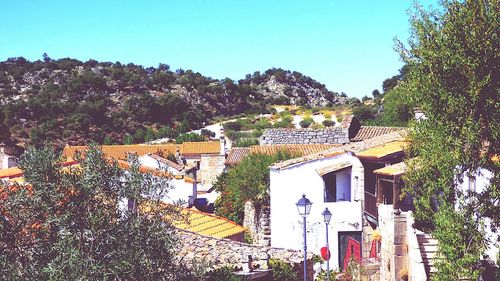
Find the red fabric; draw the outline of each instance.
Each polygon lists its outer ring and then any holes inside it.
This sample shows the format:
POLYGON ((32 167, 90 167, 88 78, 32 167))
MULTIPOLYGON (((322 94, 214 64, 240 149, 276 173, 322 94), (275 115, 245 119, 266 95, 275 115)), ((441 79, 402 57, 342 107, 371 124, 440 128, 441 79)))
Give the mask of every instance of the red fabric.
POLYGON ((323 247, 320 249, 321 255, 322 257, 325 261, 330 259, 331 255, 330 251, 325 247, 323 247))
POLYGON ((361 258, 361 246, 359 242, 354 239, 350 237, 348 237, 348 242, 345 255, 344 258, 344 269, 346 269, 348 265, 351 260, 351 257, 357 261, 360 262, 361 258))
POLYGON ((375 258, 377 257, 377 253, 376 249, 377 245, 377 241, 373 240, 371 244, 371 248, 369 256, 371 258, 375 258))

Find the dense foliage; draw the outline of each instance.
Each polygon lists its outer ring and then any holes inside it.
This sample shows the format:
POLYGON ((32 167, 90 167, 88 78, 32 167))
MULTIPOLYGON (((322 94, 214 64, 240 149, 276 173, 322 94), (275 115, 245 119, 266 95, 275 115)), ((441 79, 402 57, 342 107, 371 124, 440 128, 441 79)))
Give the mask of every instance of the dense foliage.
POLYGON ((412 124, 410 154, 419 156, 409 162, 410 170, 406 178, 408 189, 414 199, 417 220, 432 230, 433 234, 439 241, 439 253, 443 258, 437 262, 438 273, 433 277, 438 280, 455 280, 466 278, 477 280, 481 270, 479 262, 489 242, 484 232, 484 223, 489 221, 494 232, 498 233, 500 213, 500 193, 498 189, 499 161, 494 159, 499 156, 500 100, 500 83, 498 66, 499 56, 498 16, 500 7, 497 0, 444 1, 441 10, 427 11, 417 6, 412 17, 412 32, 409 49, 400 46, 402 57, 410 67, 405 79, 396 86, 408 100, 422 108, 428 120, 412 124), (472 188, 465 190, 459 186, 465 176, 474 177, 484 168, 482 176, 488 176, 487 170, 491 172, 490 184, 483 189, 472 188))
POLYGON ((29 149, 23 156, 20 163, 31 186, 3 186, 0 191, 0 279, 5 280, 193 280, 190 272, 178 263, 175 257, 176 238, 170 226, 164 221, 159 213, 151 213, 147 216, 137 210, 137 206, 142 206, 146 201, 142 195, 147 194, 151 200, 147 201, 153 210, 158 201, 153 199, 163 194, 168 186, 167 180, 160 179, 138 172, 138 165, 135 161, 129 172, 125 173, 105 160, 101 151, 92 147, 88 152, 85 159, 81 159, 79 166, 61 169, 61 162, 57 155, 50 149, 29 149), (129 198, 135 202, 135 206, 127 210, 118 208, 119 198, 129 198))
POLYGON ((269 196, 269 165, 278 161, 292 158, 296 156, 284 151, 281 151, 273 155, 259 154, 251 154, 240 163, 234 167, 230 169, 228 173, 221 174, 214 185, 214 188, 221 193, 215 203, 215 211, 217 215, 225 217, 240 224, 243 222, 244 210, 244 204, 247 200, 251 200, 255 203, 260 204, 268 204, 269 196))
POLYGON ((0 141, 21 142, 38 145, 44 142, 83 144, 93 141, 100 143, 144 142, 153 137, 174 137, 181 133, 200 128, 202 124, 216 117, 268 112, 267 106, 271 104, 296 103, 312 103, 325 100, 332 104, 343 102, 336 93, 328 91, 325 86, 302 74, 278 69, 270 69, 262 73, 256 72, 237 82, 227 78, 220 80, 210 78, 189 70, 181 70, 171 71, 168 65, 161 64, 157 67, 144 67, 139 65, 91 61, 83 62, 68 58, 54 60, 45 55, 43 60, 30 62, 21 57, 9 59, 0 63, 0 141), (280 91, 274 90, 276 85, 283 85, 280 91))

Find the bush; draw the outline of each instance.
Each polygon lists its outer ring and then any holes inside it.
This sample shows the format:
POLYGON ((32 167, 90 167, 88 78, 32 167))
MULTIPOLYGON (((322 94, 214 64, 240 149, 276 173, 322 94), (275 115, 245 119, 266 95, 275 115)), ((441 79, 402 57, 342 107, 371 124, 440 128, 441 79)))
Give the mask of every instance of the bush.
POLYGON ((212 131, 204 128, 200 131, 201 136, 208 138, 214 138, 216 134, 212 131))
POLYGON ((330 127, 335 126, 335 122, 331 120, 325 120, 322 122, 323 126, 328 127, 330 127))
POLYGON ((221 280, 228 281, 242 281, 245 279, 242 277, 238 276, 234 273, 232 269, 226 266, 215 270, 211 271, 208 275, 207 281, 223 281, 221 280))
POLYGON ((229 122, 223 123, 223 126, 224 130, 229 131, 229 130, 236 131, 240 131, 241 129, 241 123, 236 121, 231 121, 229 122))
POLYGON ((201 142, 206 141, 204 137, 196 133, 183 133, 185 134, 180 134, 180 135, 176 137, 176 143, 179 144, 183 143, 184 142, 201 142))
POLYGON ((275 259, 271 259, 270 262, 270 267, 272 268, 273 276, 273 280, 276 281, 284 281, 297 280, 298 278, 298 274, 293 269, 292 265, 284 261, 275 259))
POLYGON ((255 145, 259 145, 259 140, 257 139, 249 138, 245 138, 243 139, 239 139, 235 142, 235 146, 238 147, 249 147, 255 145))
POLYGON ((313 122, 314 121, 310 118, 304 118, 304 119, 300 121, 299 125, 303 128, 308 128, 313 122))

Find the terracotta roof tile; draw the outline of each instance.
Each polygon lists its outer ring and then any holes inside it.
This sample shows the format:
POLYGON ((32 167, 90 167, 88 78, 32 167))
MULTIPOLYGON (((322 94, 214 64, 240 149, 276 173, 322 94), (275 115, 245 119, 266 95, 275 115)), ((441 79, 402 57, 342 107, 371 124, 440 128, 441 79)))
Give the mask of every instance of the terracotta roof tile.
POLYGON ((383 135, 400 130, 405 129, 401 127, 392 127, 370 126, 362 126, 354 138, 351 139, 352 142, 362 141, 376 137, 383 135))
MULTIPOLYGON (((117 160, 126 160, 128 153, 137 153, 138 157, 146 154, 162 152, 167 154, 170 153, 174 154, 179 146, 175 144, 166 144, 164 145, 105 145, 101 146, 103 153, 107 156, 117 160)), ((84 153, 88 148, 88 146, 66 146, 63 151, 63 155, 67 157, 74 157, 77 151, 84 153)))
POLYGON ((226 159, 225 164, 228 165, 235 165, 241 162, 250 152, 250 148, 248 147, 233 147, 230 151, 226 159))
POLYGON ((20 168, 16 167, 12 167, 10 168, 4 169, 0 169, 0 178, 15 178, 23 175, 23 171, 20 168))
POLYGON ((301 156, 312 154, 327 150, 331 148, 339 146, 339 144, 280 144, 276 145, 254 146, 251 146, 250 151, 251 153, 274 154, 281 150, 283 150, 301 156))
POLYGON ((184 165, 181 165, 170 160, 162 157, 158 155, 154 154, 149 154, 149 156, 158 161, 178 171, 182 171, 184 167, 184 165))
POLYGON ((316 153, 330 149, 334 147, 339 146, 338 144, 276 144, 274 145, 268 145, 260 146, 256 145, 249 148, 239 148, 235 147, 229 153, 225 163, 227 165, 234 165, 240 163, 247 155, 251 153, 260 154, 265 154, 269 155, 274 154, 280 151, 286 151, 298 156, 302 156, 316 153))
POLYGON ((217 154, 221 153, 221 147, 220 142, 215 141, 213 142, 185 142, 180 146, 182 146, 181 150, 181 154, 185 155, 200 154, 217 154))
POLYGON ((208 236, 219 238, 226 238, 230 236, 242 233, 246 231, 245 227, 241 226, 234 222, 227 219, 210 214, 204 213, 198 210, 188 209, 185 208, 181 210, 181 214, 187 216, 187 220, 175 220, 172 222, 173 226, 180 229, 189 231, 208 236))

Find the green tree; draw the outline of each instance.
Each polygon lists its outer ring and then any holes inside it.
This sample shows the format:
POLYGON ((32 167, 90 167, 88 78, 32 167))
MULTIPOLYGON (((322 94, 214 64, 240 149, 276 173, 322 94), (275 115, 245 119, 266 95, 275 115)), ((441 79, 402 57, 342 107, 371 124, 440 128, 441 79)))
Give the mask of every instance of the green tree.
POLYGON ((402 57, 409 67, 404 80, 399 82, 398 87, 410 102, 420 107, 426 115, 427 120, 413 124, 410 136, 411 142, 410 153, 419 157, 409 163, 410 169, 406 178, 409 193, 413 195, 416 210, 415 214, 418 222, 427 224, 439 242, 439 253, 442 257, 437 264, 438 272, 434 278, 438 280, 456 280, 467 277, 476 280, 481 272, 479 261, 488 242, 484 236, 483 225, 486 219, 490 219, 495 232, 499 225, 500 216, 498 182, 499 162, 494 160, 499 151, 500 106, 498 68, 500 42, 498 32, 499 5, 497 0, 443 1, 442 9, 427 11, 417 5, 412 16, 412 33, 408 50, 399 42, 402 57), (482 168, 493 172, 490 184, 483 190, 462 190, 458 185, 465 176, 473 176, 482 168))
POLYGON ((155 178, 151 175, 140 173, 137 159, 133 159, 129 172, 125 173, 114 164, 110 164, 99 149, 92 147, 87 151, 85 159, 78 158, 80 166, 61 169, 61 158, 51 149, 28 149, 21 159, 20 165, 24 171, 24 176, 31 186, 4 186, 0 191, 0 279, 5 280, 192 280, 188 272, 179 265, 174 254, 177 241, 172 228, 162 217, 166 214, 159 210, 159 199, 154 195, 165 194, 168 179, 155 178), (146 209, 140 212, 134 207, 127 210, 120 208, 118 202, 126 197, 138 206, 150 206, 152 211, 145 213, 146 209))
POLYGON ((269 204, 269 165, 276 162, 292 158, 298 156, 284 151, 280 151, 274 155, 258 154, 251 154, 235 167, 230 170, 227 174, 223 174, 218 177, 213 187, 221 193, 215 204, 215 210, 216 214, 227 218, 241 224, 243 220, 244 210, 243 208, 245 201, 250 200, 258 204, 269 204))

